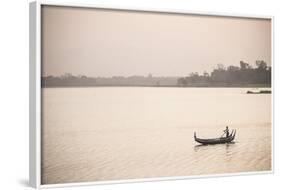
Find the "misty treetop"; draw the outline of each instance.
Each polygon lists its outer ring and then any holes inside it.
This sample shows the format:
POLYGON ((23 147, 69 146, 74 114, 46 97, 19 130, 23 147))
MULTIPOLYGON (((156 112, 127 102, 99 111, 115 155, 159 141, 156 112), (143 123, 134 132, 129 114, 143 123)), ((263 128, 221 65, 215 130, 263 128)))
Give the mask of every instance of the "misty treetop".
POLYGON ((202 87, 204 86, 209 87, 226 87, 230 86, 241 87, 249 86, 266 87, 271 87, 271 67, 267 66, 266 62, 262 60, 257 60, 254 68, 250 64, 240 60, 240 67, 231 65, 226 68, 223 64, 218 64, 216 68, 210 73, 204 72, 201 76, 196 72, 192 73, 188 76, 179 78, 177 83, 179 86, 202 87))
POLYGON ((162 87, 166 86, 175 87, 271 87, 271 67, 267 66, 266 62, 261 60, 257 60, 254 67, 244 61, 240 61, 240 67, 231 65, 226 67, 222 64, 218 64, 216 68, 209 74, 208 72, 203 72, 202 76, 196 72, 190 73, 189 76, 183 77, 156 77, 149 74, 146 76, 132 76, 126 77, 122 76, 104 77, 90 77, 83 75, 75 76, 69 73, 67 73, 61 76, 52 76, 42 77, 42 87, 75 87, 106 86, 145 86, 162 87))

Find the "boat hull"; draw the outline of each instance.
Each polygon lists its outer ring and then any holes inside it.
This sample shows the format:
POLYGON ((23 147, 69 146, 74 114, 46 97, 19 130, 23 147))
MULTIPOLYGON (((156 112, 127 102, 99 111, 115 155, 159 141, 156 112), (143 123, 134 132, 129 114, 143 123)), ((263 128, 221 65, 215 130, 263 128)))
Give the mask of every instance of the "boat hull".
POLYGON ((233 142, 234 138, 235 140, 236 130, 232 130, 232 131, 229 137, 225 137, 210 139, 204 139, 198 138, 196 137, 196 133, 194 133, 194 140, 199 143, 202 144, 206 145, 209 144, 222 144, 229 143, 233 142))

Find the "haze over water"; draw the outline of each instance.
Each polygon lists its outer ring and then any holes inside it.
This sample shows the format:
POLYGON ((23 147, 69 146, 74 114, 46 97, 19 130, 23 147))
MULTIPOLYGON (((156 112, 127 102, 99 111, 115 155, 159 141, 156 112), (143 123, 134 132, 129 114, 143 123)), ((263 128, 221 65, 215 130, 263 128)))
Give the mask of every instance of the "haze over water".
POLYGON ((102 87, 98 88, 42 88, 42 180, 43 184, 128 179, 183 176, 271 170, 271 94, 246 94, 247 88, 174 88, 132 87, 102 87), (228 144, 201 146, 194 141, 193 134, 196 130, 198 137, 205 138, 220 137, 226 125, 238 131, 233 144, 228 144))

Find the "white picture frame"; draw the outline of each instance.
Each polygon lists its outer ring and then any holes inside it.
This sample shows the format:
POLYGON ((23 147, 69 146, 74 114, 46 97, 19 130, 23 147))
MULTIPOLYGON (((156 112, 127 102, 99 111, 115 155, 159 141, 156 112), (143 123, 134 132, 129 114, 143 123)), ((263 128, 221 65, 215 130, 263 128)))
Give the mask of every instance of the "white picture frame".
POLYGON ((29 121, 29 173, 30 185, 35 188, 63 187, 70 186, 92 185, 105 184, 128 183, 151 181, 168 180, 176 180, 211 177, 232 176, 242 175, 265 174, 269 174, 274 173, 274 124, 273 120, 274 114, 274 16, 256 15, 246 15, 222 13, 206 12, 184 10, 166 9, 159 9, 156 7, 146 8, 138 7, 112 6, 97 4, 87 4, 77 1, 77 3, 70 2, 42 1, 38 1, 30 2, 29 21, 30 25, 29 30, 30 58, 29 73, 29 84, 30 88, 29 95, 30 115, 29 121), (195 176, 180 176, 170 177, 152 178, 128 180, 101 181, 95 182, 68 183, 66 184, 42 185, 41 182, 41 7, 44 5, 65 6, 72 7, 95 8, 119 10, 139 11, 150 12, 172 13, 190 15, 220 16, 225 17, 253 18, 270 19, 271 21, 271 29, 272 33, 271 38, 272 45, 271 54, 272 70, 273 68, 272 77, 272 119, 272 131, 271 129, 272 140, 271 145, 272 149, 271 154, 272 152, 271 159, 272 167, 271 171, 261 171, 238 173, 205 175, 195 176))

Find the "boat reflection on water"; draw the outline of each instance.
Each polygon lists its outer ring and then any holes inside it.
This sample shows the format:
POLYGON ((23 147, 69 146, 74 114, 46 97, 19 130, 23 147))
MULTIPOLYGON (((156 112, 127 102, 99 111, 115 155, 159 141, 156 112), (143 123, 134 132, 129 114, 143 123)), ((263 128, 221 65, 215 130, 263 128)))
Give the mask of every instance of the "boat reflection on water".
POLYGON ((194 151, 196 152, 200 150, 213 150, 222 149, 229 150, 234 147, 237 142, 229 142, 231 143, 219 144, 198 144, 194 146, 194 151))
POLYGON ((207 161, 206 162, 212 163, 214 162, 219 164, 220 163, 225 163, 223 164, 231 163, 237 153, 237 145, 235 142, 231 142, 231 143, 222 144, 212 145, 202 145, 204 144, 194 146, 194 154, 198 156, 202 156, 206 157, 203 159, 207 161))

